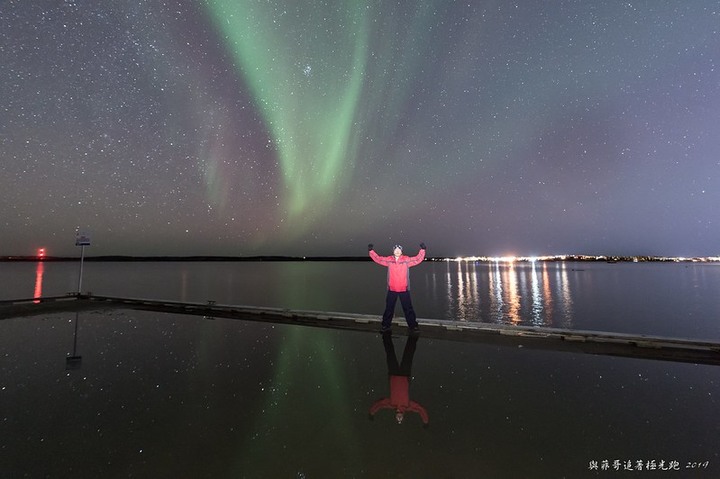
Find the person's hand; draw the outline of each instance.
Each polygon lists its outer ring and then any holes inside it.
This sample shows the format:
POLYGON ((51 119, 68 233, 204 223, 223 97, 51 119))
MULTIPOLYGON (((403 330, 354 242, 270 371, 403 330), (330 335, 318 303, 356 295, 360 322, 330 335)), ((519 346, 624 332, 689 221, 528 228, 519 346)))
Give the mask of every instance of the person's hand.
POLYGON ((375 246, 371 243, 369 243, 368 246, 368 251, 372 251, 374 247, 375 246))
POLYGON ((426 246, 424 242, 421 242, 420 244, 420 248, 424 250, 426 249, 426 246))

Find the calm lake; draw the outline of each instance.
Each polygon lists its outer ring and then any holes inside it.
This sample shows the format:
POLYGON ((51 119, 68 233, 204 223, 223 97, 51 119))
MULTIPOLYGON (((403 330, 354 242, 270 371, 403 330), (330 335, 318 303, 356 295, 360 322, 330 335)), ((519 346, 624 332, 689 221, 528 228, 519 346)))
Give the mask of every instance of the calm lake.
MULTIPOLYGON (((719 367, 521 349, 419 338, 416 343, 400 333, 383 343, 382 335, 125 310, 100 310, 11 319, 0 322, 0 477, 277 478, 432 478, 719 477, 720 473, 720 371, 719 367), (390 394, 388 357, 400 361, 405 351, 405 367, 411 358, 409 397, 428 412, 428 427, 411 411, 399 425, 392 410, 382 409, 370 419, 370 407, 390 394), (65 370, 68 355, 82 356, 78 369, 65 370)), ((419 318, 532 325, 690 338, 720 341, 720 265, 687 263, 480 263, 426 262, 411 270, 412 297, 419 318)), ((380 314, 384 306, 385 270, 371 262, 137 262, 85 262, 82 289, 100 295, 380 314)), ((0 263, 0 299, 61 295, 78 290, 78 263, 0 263)), ((395 321, 403 321, 399 305, 395 321)))

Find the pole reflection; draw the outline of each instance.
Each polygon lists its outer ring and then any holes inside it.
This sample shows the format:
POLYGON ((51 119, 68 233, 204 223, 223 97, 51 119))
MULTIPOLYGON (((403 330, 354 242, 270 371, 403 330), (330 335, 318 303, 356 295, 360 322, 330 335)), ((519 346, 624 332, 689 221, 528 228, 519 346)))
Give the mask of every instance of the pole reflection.
POLYGON ((39 260, 37 264, 36 271, 35 284, 33 297, 34 299, 33 303, 40 303, 40 299, 42 296, 42 292, 44 269, 44 262, 39 260))
POLYGON ((65 370, 71 370, 80 369, 82 362, 82 356, 77 354, 77 340, 78 332, 79 316, 79 312, 76 312, 75 315, 74 327, 73 344, 73 354, 66 357, 66 363, 65 370))
POLYGON ((429 426, 429 417, 425 408, 415 401, 410 399, 409 387, 412 376, 412 363, 419 337, 416 333, 407 337, 402 359, 398 364, 391 333, 382 333, 382 341, 385 352, 388 371, 390 392, 388 397, 377 400, 371 407, 369 411, 369 419, 373 420, 376 413, 383 409, 390 409, 395 411, 395 418, 398 424, 404 423, 406 412, 413 412, 419 415, 425 427, 429 426))

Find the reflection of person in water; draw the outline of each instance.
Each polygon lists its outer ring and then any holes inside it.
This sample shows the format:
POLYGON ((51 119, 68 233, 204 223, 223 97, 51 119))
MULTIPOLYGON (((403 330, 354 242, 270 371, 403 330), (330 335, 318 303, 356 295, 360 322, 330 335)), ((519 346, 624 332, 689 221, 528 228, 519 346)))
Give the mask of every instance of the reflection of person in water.
POLYGON ((413 356, 415 352, 418 339, 417 335, 408 336, 401 363, 398 363, 390 333, 382 333, 382 339, 386 354, 390 386, 390 397, 381 399, 374 403, 370 409, 370 420, 381 409, 394 409, 397 422, 401 424, 407 411, 418 413, 427 428, 430 419, 425 409, 415 401, 410 400, 409 393, 409 386, 413 356))

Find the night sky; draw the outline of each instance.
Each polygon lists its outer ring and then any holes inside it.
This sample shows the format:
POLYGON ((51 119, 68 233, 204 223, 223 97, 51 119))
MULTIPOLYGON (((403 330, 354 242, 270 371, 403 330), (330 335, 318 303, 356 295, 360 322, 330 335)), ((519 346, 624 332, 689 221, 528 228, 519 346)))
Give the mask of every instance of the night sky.
POLYGON ((700 0, 592 1, 436 1, 114 0, 110 3, 85 0, 4 0, 0 12, 0 255, 30 254, 45 246, 49 255, 76 255, 75 236, 77 229, 93 238, 88 255, 364 255, 370 241, 384 254, 398 241, 412 255, 423 240, 430 255, 586 254, 719 255, 720 242, 720 1, 700 0))

